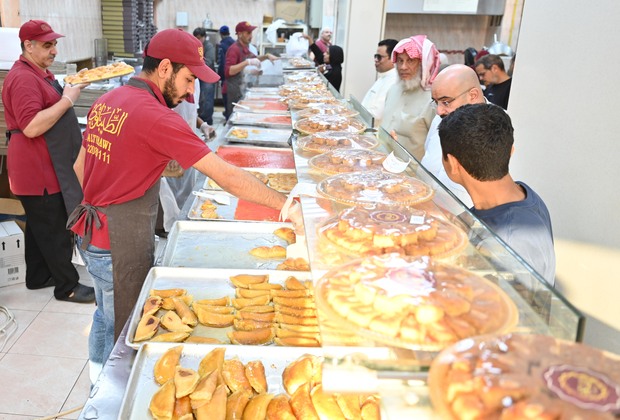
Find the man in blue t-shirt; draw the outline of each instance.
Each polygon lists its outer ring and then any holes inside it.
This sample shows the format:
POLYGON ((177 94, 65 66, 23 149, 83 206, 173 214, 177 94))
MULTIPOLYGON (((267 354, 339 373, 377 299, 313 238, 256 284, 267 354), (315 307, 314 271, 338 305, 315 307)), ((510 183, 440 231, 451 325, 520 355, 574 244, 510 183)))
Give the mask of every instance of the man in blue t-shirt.
POLYGON ((442 119, 438 128, 442 150, 443 164, 450 179, 464 187, 471 197, 474 205, 471 211, 545 279, 553 287, 555 280, 555 257, 551 222, 548 210, 541 198, 529 187, 521 182, 515 182, 509 174, 509 162, 513 149, 513 129, 510 117, 502 108, 492 104, 463 105, 442 119))

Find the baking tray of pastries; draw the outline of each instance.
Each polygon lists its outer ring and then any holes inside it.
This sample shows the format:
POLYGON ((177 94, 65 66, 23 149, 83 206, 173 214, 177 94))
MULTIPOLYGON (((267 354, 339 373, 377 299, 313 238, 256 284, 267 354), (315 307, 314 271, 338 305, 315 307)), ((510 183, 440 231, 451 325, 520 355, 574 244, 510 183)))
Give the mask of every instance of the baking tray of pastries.
POLYGON ((432 362, 429 374, 429 391, 433 405, 442 418, 454 420, 478 418, 500 419, 617 419, 620 414, 620 356, 596 349, 581 343, 566 341, 543 335, 507 334, 471 338, 459 342, 443 350, 432 362))
POLYGON ((247 125, 271 128, 292 128, 292 121, 290 115, 266 114, 260 114, 248 112, 234 112, 230 118, 230 122, 235 125, 247 125))
POLYGON ((337 217, 328 220, 318 228, 319 237, 333 244, 341 251, 352 256, 361 257, 394 253, 409 256, 431 256, 435 258, 447 258, 460 254, 465 248, 469 242, 466 232, 455 225, 441 218, 433 216, 423 210, 410 207, 388 207, 378 206, 371 209, 360 207, 352 207, 342 210, 337 217))
POLYGON ((322 366, 324 358, 322 349, 258 348, 246 348, 230 346, 205 346, 153 343, 142 346, 136 356, 122 402, 118 418, 127 419, 171 418, 222 419, 264 419, 327 418, 331 419, 360 418, 367 420, 386 418, 379 395, 345 394, 330 394, 323 391, 322 366))
POLYGON ((356 260, 328 271, 315 285, 315 297, 318 311, 324 316, 351 331, 376 342, 411 350, 438 351, 464 338, 489 333, 503 333, 511 331, 518 323, 518 313, 516 305, 504 291, 492 282, 464 269, 426 257, 410 258, 393 253, 356 260))
POLYGON ((383 168, 383 162, 387 156, 385 153, 372 150, 360 149, 337 149, 312 157, 308 162, 310 167, 321 172, 329 175, 333 175, 341 173, 360 172, 371 170, 379 170, 383 168))
POLYGON ((288 142, 292 133, 291 129, 274 129, 252 126, 246 126, 236 125, 231 127, 225 135, 225 139, 230 142, 266 146, 285 147, 289 146, 288 142))
POLYGON ((301 119, 306 118, 317 115, 339 115, 345 117, 353 117, 359 115, 359 112, 353 109, 349 108, 343 104, 337 103, 320 103, 314 105, 310 107, 299 110, 295 113, 297 119, 301 119))
POLYGON ((233 223, 225 221, 176 221, 169 234, 160 265, 171 267, 199 267, 253 269, 274 269, 285 260, 285 256, 273 256, 269 258, 261 258, 250 254, 251 250, 258 247, 272 247, 279 246, 286 247, 289 243, 273 234, 277 228, 292 228, 292 223, 256 222, 237 221, 233 223))
POLYGON ((305 151, 316 153, 325 153, 333 150, 346 149, 371 149, 378 146, 378 140, 375 136, 368 134, 357 134, 344 131, 324 131, 321 132, 297 138, 296 145, 305 151))
POLYGON ((113 78, 128 75, 134 72, 134 67, 121 61, 111 64, 97 67, 90 69, 83 69, 79 72, 73 75, 69 75, 64 78, 64 82, 70 84, 76 84, 89 83, 107 80, 113 78))
POLYGON ((433 188, 418 179, 407 176, 378 170, 347 173, 330 176, 317 184, 317 190, 319 194, 325 197, 345 204, 352 205, 372 206, 377 204, 398 206, 419 204, 430 200, 434 194, 433 188))
MULTIPOLYGON (((260 180, 268 186, 278 191, 287 193, 290 192, 297 183, 297 178, 296 171, 292 169, 264 168, 242 168, 254 175, 260 180)), ((203 188, 209 190, 221 190, 221 187, 210 178, 207 178, 204 183, 203 188)))
POLYGON ((254 113, 275 114, 287 115, 291 113, 290 112, 287 105, 281 102, 271 101, 267 101, 253 100, 246 99, 238 102, 236 106, 232 109, 236 112, 250 112, 254 113))
POLYGON ((294 346, 318 346, 320 338, 310 275, 308 271, 218 269, 163 267, 153 267, 148 273, 130 319, 126 339, 127 345, 137 349, 142 342, 193 342, 211 344, 231 344, 259 345, 278 344, 294 346))
POLYGON ((316 115, 303 119, 297 120, 294 125, 295 129, 305 134, 311 134, 328 131, 340 131, 352 133, 361 133, 365 131, 367 127, 364 123, 354 118, 337 115, 316 115))

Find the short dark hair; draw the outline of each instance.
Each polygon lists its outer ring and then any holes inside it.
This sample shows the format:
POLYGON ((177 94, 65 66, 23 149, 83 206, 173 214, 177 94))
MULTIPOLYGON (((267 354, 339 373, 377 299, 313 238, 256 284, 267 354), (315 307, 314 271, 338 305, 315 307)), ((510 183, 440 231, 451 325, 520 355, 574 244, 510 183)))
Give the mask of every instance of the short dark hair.
POLYGON ((486 69, 491 69, 492 65, 496 65, 501 69, 499 70, 505 71, 505 67, 503 61, 499 55, 489 54, 484 56, 477 61, 476 60, 475 67, 482 65, 486 69))
POLYGON ((197 38, 200 37, 206 37, 207 33, 204 27, 198 27, 193 30, 193 36, 197 38))
POLYGON ((508 174, 510 157, 514 140, 513 134, 514 130, 509 116, 500 106, 486 104, 468 104, 462 106, 443 118, 438 128, 443 157, 445 160, 448 154, 454 156, 469 175, 479 181, 488 181, 499 180, 508 174))
POLYGON ((391 57, 393 50, 398 43, 398 41, 394 39, 384 39, 378 43, 378 46, 386 46, 386 50, 387 54, 391 57))
MULTIPOLYGON (((146 74, 150 74, 154 72, 157 68, 163 59, 159 59, 147 56, 143 59, 142 71, 146 74)), ((177 73, 186 65, 179 63, 172 63, 173 70, 173 74, 177 73)))

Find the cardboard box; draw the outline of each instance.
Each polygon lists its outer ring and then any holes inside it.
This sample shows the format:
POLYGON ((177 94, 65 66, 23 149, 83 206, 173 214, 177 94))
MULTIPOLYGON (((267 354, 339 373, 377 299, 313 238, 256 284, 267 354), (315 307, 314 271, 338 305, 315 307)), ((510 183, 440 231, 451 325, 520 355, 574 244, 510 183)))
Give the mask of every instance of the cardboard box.
POLYGON ((275 3, 275 19, 283 19, 289 23, 296 23, 297 21, 304 22, 306 21, 306 1, 288 0, 277 0, 275 3))
POLYGON ((25 246, 24 241, 24 234, 17 224, 13 221, 0 222, 0 287, 2 287, 25 282, 26 269, 24 253, 25 246))

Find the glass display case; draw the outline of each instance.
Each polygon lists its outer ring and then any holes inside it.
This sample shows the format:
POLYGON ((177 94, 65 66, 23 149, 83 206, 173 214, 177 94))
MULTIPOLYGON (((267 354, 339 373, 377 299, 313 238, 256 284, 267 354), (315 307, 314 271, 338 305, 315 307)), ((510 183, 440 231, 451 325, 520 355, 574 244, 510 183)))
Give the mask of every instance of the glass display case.
MULTIPOLYGON (((541 334, 572 341, 581 341, 585 322, 583 315, 526 263, 506 244, 480 221, 447 189, 382 128, 376 129, 369 128, 366 134, 373 134, 378 140, 378 146, 374 150, 396 158, 402 162, 408 162, 402 174, 415 178, 432 187, 434 194, 433 199, 420 206, 425 212, 451 223, 464 232, 467 239, 466 244, 456 253, 441 260, 476 274, 501 290, 515 304, 518 315, 512 332, 541 334)), ((379 377, 399 375, 415 377, 417 372, 424 372, 437 352, 407 347, 386 345, 384 341, 378 341, 361 336, 354 342, 347 342, 355 328, 352 324, 340 323, 340 332, 326 316, 318 301, 319 316, 323 312, 323 325, 328 325, 327 330, 322 329, 323 345, 329 355, 329 347, 352 345, 351 354, 357 353, 355 347, 387 347, 389 356, 382 360, 372 360, 362 357, 333 360, 330 368, 343 364, 350 368, 351 363, 368 367, 374 370, 379 377)), ((326 240, 321 230, 340 213, 351 206, 322 196, 302 196, 301 200, 312 272, 315 284, 329 271, 356 260, 357 256, 326 240)), ((292 139, 296 168, 299 182, 310 185, 303 190, 312 190, 311 185, 317 185, 329 176, 308 163, 317 154, 299 146, 303 133, 299 133, 292 139)), ((369 126, 372 122, 361 117, 369 114, 361 112, 357 117, 369 126)), ((360 110, 359 102, 348 106, 360 110)), ((338 93, 331 89, 332 94, 341 99, 338 93)), ((298 117, 293 111, 293 125, 298 117)))

